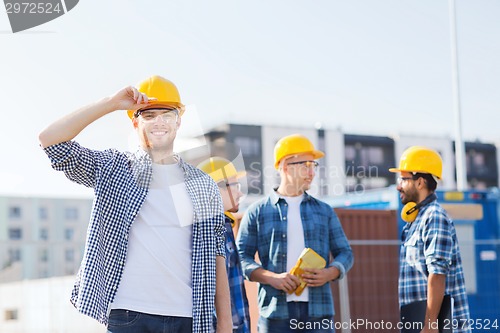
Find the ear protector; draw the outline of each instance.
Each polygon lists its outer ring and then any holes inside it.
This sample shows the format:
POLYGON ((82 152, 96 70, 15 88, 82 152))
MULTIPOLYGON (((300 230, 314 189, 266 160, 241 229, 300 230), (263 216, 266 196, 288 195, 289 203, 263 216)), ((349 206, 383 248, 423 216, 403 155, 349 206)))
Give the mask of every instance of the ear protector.
POLYGON ((401 216, 402 220, 408 223, 412 223, 416 218, 418 214, 419 208, 420 208, 437 199, 437 195, 433 193, 427 197, 422 201, 418 204, 414 202, 409 202, 402 208, 401 212, 401 216))

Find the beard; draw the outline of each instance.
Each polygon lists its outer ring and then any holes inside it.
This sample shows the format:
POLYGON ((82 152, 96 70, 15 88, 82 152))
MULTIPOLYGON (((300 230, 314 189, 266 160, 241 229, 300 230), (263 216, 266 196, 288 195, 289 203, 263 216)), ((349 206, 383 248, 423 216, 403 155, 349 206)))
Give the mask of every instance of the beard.
POLYGON ((408 188, 410 189, 400 191, 403 195, 401 199, 401 201, 403 205, 409 202, 413 202, 418 203, 418 193, 416 189, 414 188, 408 188))

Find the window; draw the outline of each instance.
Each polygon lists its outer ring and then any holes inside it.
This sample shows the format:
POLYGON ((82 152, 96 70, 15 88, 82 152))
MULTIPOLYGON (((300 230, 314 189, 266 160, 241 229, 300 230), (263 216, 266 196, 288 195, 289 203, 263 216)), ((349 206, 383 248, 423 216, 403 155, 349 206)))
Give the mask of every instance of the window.
POLYGON ((47 220, 48 218, 48 211, 46 207, 39 207, 39 219, 42 220, 47 220))
POLYGON ((22 207, 16 206, 11 206, 10 208, 9 206, 8 214, 9 218, 14 219, 20 219, 22 215, 21 208, 22 207))
POLYGON ((369 162, 368 165, 374 165, 372 164, 378 165, 382 164, 384 160, 384 152, 382 148, 380 147, 369 147, 368 150, 368 158, 369 162))
POLYGON ((67 207, 65 210, 65 219, 68 220, 78 220, 78 209, 74 207, 67 207))
POLYGON ((346 161, 352 161, 355 159, 356 155, 356 151, 354 147, 355 146, 350 145, 346 145, 344 149, 344 152, 346 161))
POLYGON ((39 236, 40 240, 48 240, 49 238, 49 230, 46 228, 41 228, 39 231, 39 236))
POLYGON ((360 159, 360 164, 364 167, 368 167, 376 165, 379 165, 383 163, 384 159, 383 149, 380 147, 367 146, 363 146, 358 150, 360 159))
POLYGON ((21 253, 20 249, 19 249, 11 248, 13 249, 9 249, 8 253, 9 257, 9 260, 11 263, 21 261, 21 253))
POLYGON ((240 147, 241 151, 244 156, 258 156, 260 153, 260 143, 258 139, 257 138, 245 137, 235 137, 234 141, 236 145, 240 147))
POLYGON ((65 229, 64 234, 65 240, 71 241, 73 239, 74 233, 74 229, 70 228, 66 228, 68 229, 65 229))
POLYGON ((4 315, 5 321, 16 320, 18 320, 18 310, 16 309, 6 309, 4 315))
POLYGON ((378 177, 370 177, 372 178, 367 178, 363 179, 362 183, 364 186, 366 190, 370 189, 387 187, 389 184, 388 180, 386 178, 378 177))
POLYGON ((482 167, 486 164, 485 161, 485 157, 483 153, 475 153, 472 157, 473 162, 473 166, 478 167, 482 167))
POLYGON ((75 255, 75 251, 72 249, 66 249, 65 252, 65 261, 68 262, 73 262, 74 260, 75 255))
POLYGON ((49 256, 48 250, 46 249, 41 249, 39 253, 39 261, 42 262, 48 262, 49 256))
POLYGON ((487 174, 488 170, 488 167, 486 161, 486 157, 484 153, 483 152, 479 152, 475 150, 470 150, 472 151, 467 152, 467 160, 466 158, 467 165, 467 169, 473 171, 473 173, 481 175, 487 174))
POLYGON ((480 190, 485 190, 488 188, 488 184, 484 181, 481 181, 475 178, 474 178, 469 181, 468 180, 468 184, 471 189, 480 190))
POLYGON ((10 228, 8 232, 9 234, 9 239, 12 240, 18 240, 22 239, 22 229, 20 228, 10 228))
POLYGON ((49 273, 47 269, 43 268, 39 270, 38 277, 41 278, 47 278, 49 277, 49 273))

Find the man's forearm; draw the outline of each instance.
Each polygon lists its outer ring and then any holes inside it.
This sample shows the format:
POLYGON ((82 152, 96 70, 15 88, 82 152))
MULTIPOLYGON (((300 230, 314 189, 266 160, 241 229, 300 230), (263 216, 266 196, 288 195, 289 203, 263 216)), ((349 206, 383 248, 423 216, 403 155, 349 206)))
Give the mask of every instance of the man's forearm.
POLYGON ((257 282, 263 284, 270 284, 270 279, 275 275, 273 272, 266 270, 262 268, 256 268, 250 275, 250 281, 257 282))
POLYGON ((226 269, 225 258, 221 256, 216 256, 216 286, 215 305, 217 317, 217 332, 232 332, 232 320, 229 285, 226 269))
POLYGON ((436 274, 430 273, 428 279, 427 305, 427 309, 426 314, 425 323, 431 323, 436 321, 440 311, 444 295, 446 283, 446 275, 440 274, 436 274))
POLYGON ((112 111, 112 107, 109 102, 110 98, 106 98, 100 101, 82 108, 61 118, 51 124, 39 134, 39 139, 40 143, 43 148, 59 143, 71 140, 79 134, 83 129, 96 120, 108 113, 112 111))

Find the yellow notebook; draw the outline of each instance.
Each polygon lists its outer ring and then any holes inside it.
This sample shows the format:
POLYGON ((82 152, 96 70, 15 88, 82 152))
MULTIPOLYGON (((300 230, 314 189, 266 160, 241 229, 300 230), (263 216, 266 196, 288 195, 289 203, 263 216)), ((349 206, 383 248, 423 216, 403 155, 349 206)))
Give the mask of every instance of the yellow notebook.
POLYGON ((324 258, 323 258, 312 249, 310 248, 305 248, 302 252, 297 261, 294 267, 291 269, 290 274, 296 275, 300 280, 300 284, 295 291, 296 296, 300 296, 307 285, 301 278, 301 274, 303 274, 305 268, 312 268, 321 269, 326 266, 326 262, 324 258))

